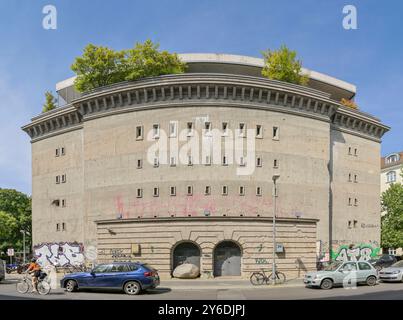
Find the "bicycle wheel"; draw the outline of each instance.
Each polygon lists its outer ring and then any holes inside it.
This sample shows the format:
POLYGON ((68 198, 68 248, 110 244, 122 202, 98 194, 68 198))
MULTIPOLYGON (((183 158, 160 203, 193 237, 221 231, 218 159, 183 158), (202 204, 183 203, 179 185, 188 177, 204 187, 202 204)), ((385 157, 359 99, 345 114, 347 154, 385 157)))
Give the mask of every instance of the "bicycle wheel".
POLYGON ((30 285, 26 280, 22 280, 16 284, 17 293, 18 292, 24 294, 28 292, 30 287, 30 285))
POLYGON ((275 280, 275 283, 278 284, 284 283, 286 281, 286 277, 284 273, 280 272, 276 272, 275 277, 273 280, 273 273, 269 275, 268 279, 267 277, 267 282, 271 284, 274 282, 272 281, 275 280))
POLYGON ((50 292, 51 288, 50 284, 48 282, 44 281, 40 281, 37 286, 39 294, 42 295, 46 295, 50 292))
POLYGON ((253 285, 263 285, 265 282, 265 278, 264 274, 263 274, 259 272, 254 272, 250 277, 250 281, 252 284, 253 285))

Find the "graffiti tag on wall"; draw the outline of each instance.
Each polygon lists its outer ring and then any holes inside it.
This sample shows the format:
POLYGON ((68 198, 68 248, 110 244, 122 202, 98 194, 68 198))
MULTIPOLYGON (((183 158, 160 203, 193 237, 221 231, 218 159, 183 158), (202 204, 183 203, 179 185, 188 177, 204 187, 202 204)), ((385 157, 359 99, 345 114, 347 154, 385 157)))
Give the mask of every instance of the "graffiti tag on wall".
POLYGON ((331 254, 332 260, 341 261, 345 262, 346 261, 367 261, 377 256, 381 248, 372 246, 369 244, 360 244, 356 246, 352 245, 343 245, 339 247, 336 251, 332 251, 331 254))
POLYGON ((34 246, 34 252, 36 257, 39 264, 43 266, 50 264, 56 266, 77 265, 83 264, 85 259, 84 256, 84 248, 82 243, 72 242, 74 243, 62 242, 60 243, 44 243, 34 246))

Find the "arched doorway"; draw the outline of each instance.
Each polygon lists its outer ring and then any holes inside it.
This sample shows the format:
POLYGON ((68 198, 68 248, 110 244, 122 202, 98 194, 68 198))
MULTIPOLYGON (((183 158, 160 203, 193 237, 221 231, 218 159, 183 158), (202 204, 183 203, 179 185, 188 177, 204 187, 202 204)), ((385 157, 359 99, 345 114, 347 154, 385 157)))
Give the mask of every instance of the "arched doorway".
POLYGON ((241 249, 235 242, 229 241, 222 241, 215 247, 214 252, 214 276, 241 276, 241 249))
POLYGON ((186 263, 190 263, 196 265, 200 270, 200 249, 195 243, 191 242, 182 242, 175 246, 174 250, 173 251, 173 262, 172 271, 179 265, 186 263))

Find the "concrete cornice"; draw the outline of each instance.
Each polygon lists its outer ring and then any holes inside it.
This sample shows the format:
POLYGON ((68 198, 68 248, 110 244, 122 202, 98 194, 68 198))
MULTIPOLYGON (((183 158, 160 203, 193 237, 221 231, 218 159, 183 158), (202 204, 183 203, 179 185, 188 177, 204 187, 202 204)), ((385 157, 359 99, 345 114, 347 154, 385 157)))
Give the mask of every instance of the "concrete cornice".
POLYGON ((22 128, 34 139, 47 135, 52 131, 60 131, 70 125, 75 125, 79 122, 120 113, 149 109, 172 107, 209 106, 255 108, 299 115, 324 121, 331 122, 335 129, 339 128, 365 138, 378 141, 389 128, 381 123, 378 119, 362 112, 346 108, 339 103, 329 98, 329 94, 307 87, 256 77, 225 74, 193 74, 170 75, 148 78, 137 81, 121 83, 96 89, 73 101, 71 105, 33 118, 30 124, 22 128))
MULTIPOLYGON (((272 222, 273 218, 271 217, 240 217, 222 216, 218 217, 210 216, 208 217, 169 217, 147 218, 116 219, 100 220, 93 221, 97 224, 119 224, 131 222, 132 223, 137 223, 148 222, 152 223, 169 222, 181 222, 198 221, 207 222, 205 221, 213 222, 222 221, 229 222, 233 221, 264 222, 272 222)), ((276 217, 276 222, 286 222, 313 223, 317 223, 320 219, 306 218, 296 218, 276 217)))

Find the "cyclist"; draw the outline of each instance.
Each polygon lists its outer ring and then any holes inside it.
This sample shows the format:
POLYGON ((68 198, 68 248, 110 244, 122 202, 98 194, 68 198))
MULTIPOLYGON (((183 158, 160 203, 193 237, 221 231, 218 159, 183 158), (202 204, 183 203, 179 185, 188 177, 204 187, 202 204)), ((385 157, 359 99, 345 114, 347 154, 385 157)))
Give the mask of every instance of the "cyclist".
POLYGON ((38 280, 40 276, 41 272, 41 268, 39 264, 37 263, 37 259, 35 258, 33 258, 27 270, 28 273, 32 275, 32 284, 33 288, 32 292, 38 292, 37 286, 38 284, 38 280))

